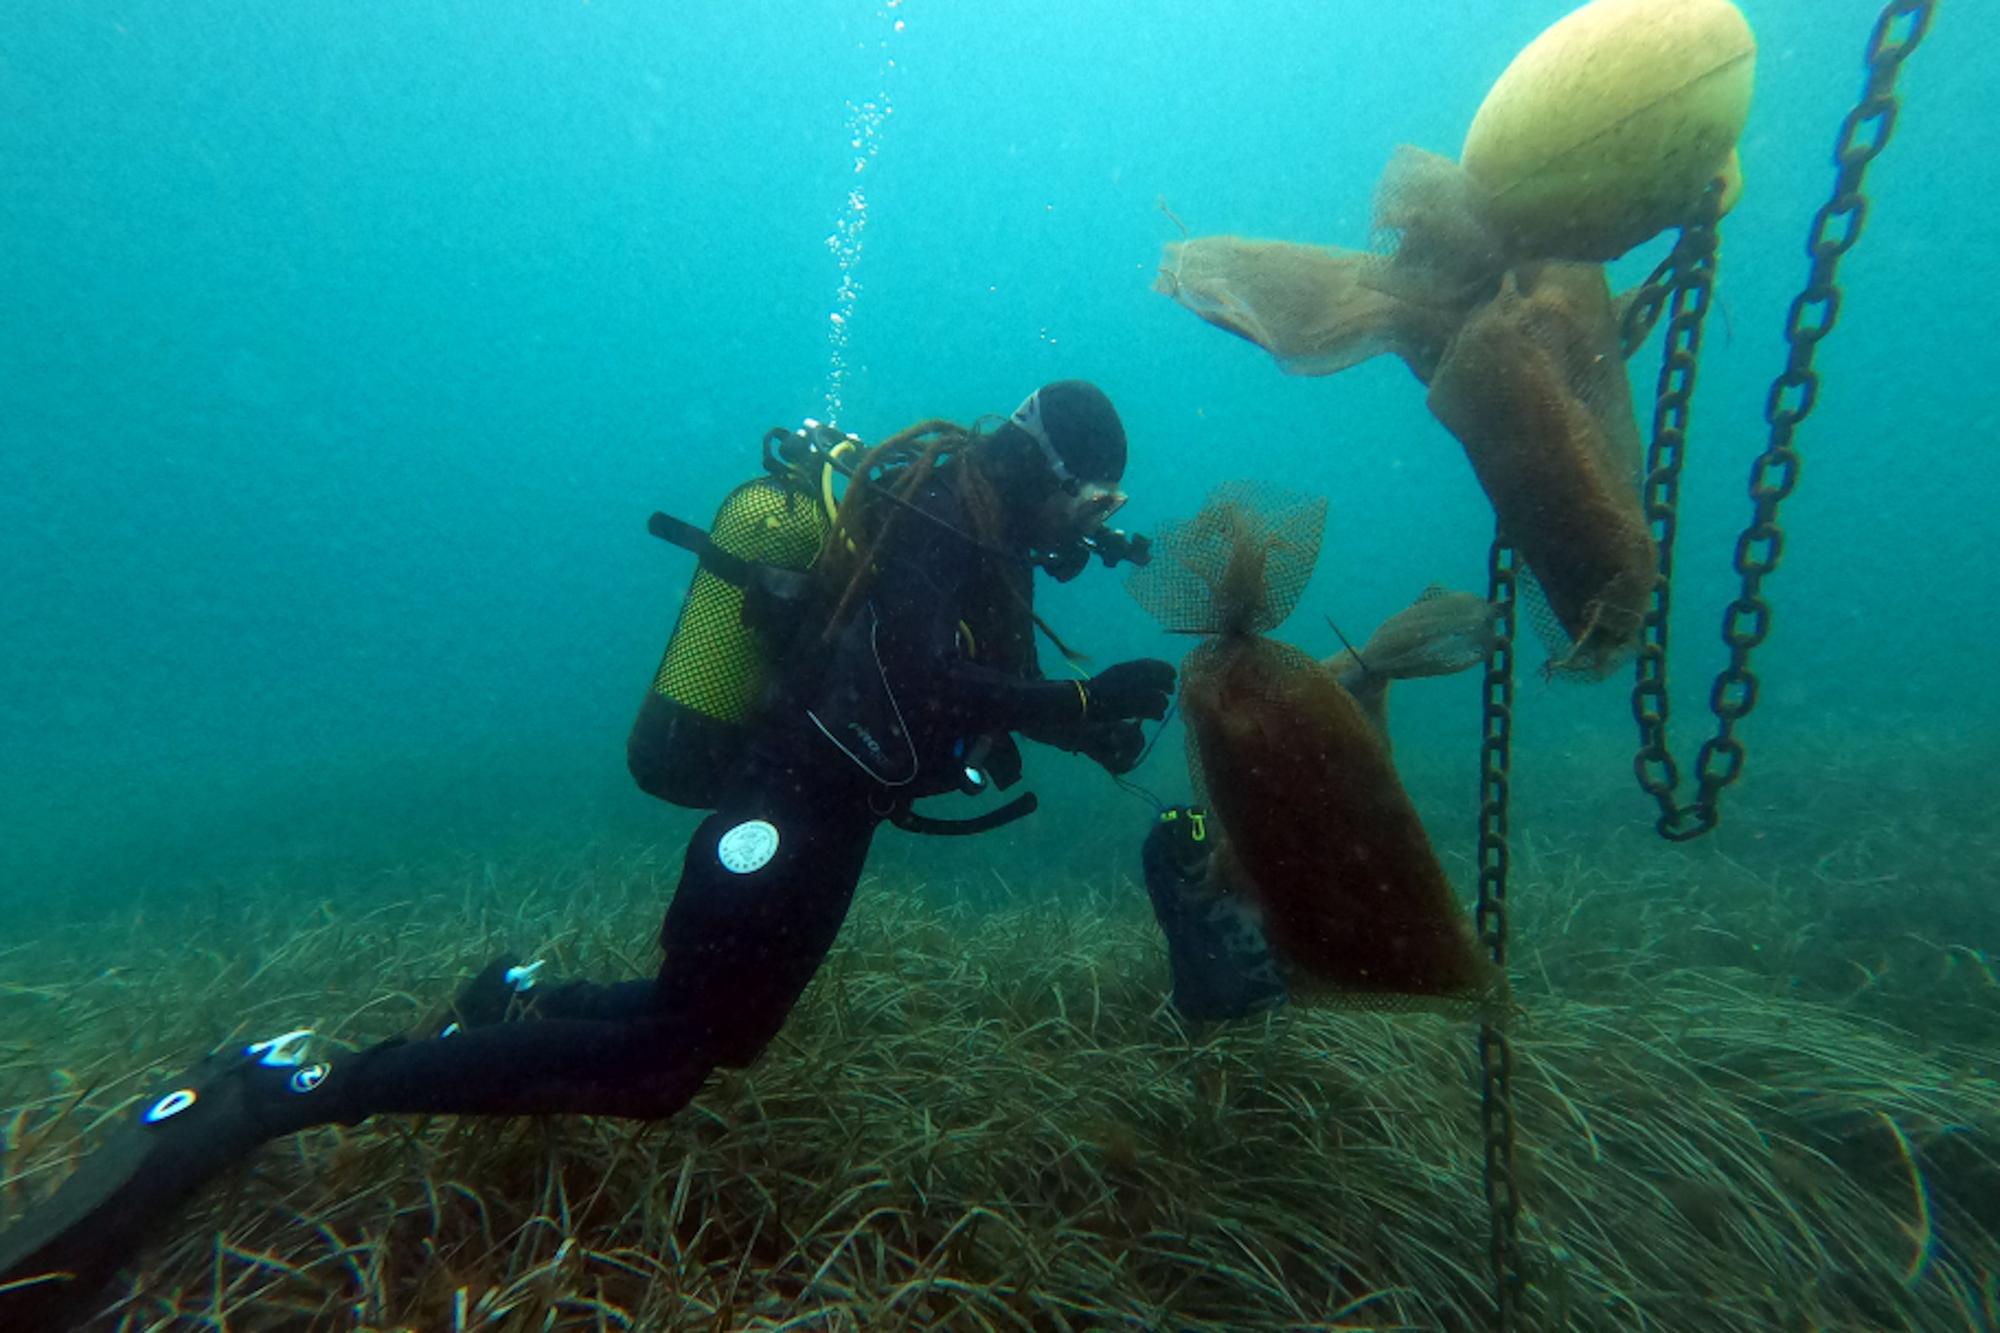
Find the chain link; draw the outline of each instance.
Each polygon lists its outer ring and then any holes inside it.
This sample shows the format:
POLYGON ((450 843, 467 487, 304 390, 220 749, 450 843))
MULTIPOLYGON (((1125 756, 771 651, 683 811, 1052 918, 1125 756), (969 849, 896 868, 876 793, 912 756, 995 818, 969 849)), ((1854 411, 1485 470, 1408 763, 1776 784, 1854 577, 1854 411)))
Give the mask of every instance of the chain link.
POLYGON ((1842 121, 1834 155, 1837 174, 1831 197, 1816 213, 1806 247, 1811 266, 1806 284, 1791 304, 1786 322, 1787 365, 1774 380, 1766 400, 1767 446, 1752 467, 1748 487, 1753 512, 1733 551, 1740 592, 1723 613, 1722 638, 1730 657, 1709 691, 1717 731, 1702 745, 1696 762, 1697 794, 1684 806, 1677 799, 1680 771, 1668 747, 1667 635, 1679 485, 1703 316, 1713 288, 1715 192, 1628 310, 1620 335, 1629 355, 1666 309, 1671 315, 1658 385, 1644 500, 1646 513, 1659 549, 1659 572, 1636 666, 1632 704, 1641 737, 1634 768, 1640 785, 1660 806, 1657 830, 1670 841, 1688 841, 1716 827, 1720 792, 1740 778, 1746 753, 1733 728, 1754 709, 1759 691, 1750 656, 1770 634, 1771 610, 1761 585, 1779 566, 1784 543, 1778 508, 1797 486, 1800 463, 1792 438, 1816 404, 1820 379, 1812 364, 1815 349, 1836 325, 1842 297, 1835 280, 1838 262, 1859 241, 1868 209, 1861 188, 1866 167, 1888 146, 1898 109, 1893 89, 1902 61, 1921 43, 1933 16, 1936 0, 1890 0, 1871 32, 1863 97, 1842 121))
POLYGON ((1508 829, 1514 687, 1514 638, 1518 623, 1517 582, 1519 559, 1514 549, 1496 538, 1489 555, 1489 601, 1495 609, 1494 636, 1484 670, 1475 924, 1478 937, 1502 978, 1503 999, 1482 1021, 1478 1042, 1485 1189, 1490 1223, 1490 1256, 1495 1283, 1496 1329, 1516 1328, 1519 1303, 1526 1284, 1520 1262, 1517 1233, 1520 1202, 1514 1168, 1515 1133, 1512 1094, 1513 1057, 1505 1026, 1504 982, 1508 943, 1507 886, 1509 863, 1508 829))
POLYGON ((1627 361, 1647 339, 1664 311, 1677 255, 1670 253, 1634 292, 1621 321, 1621 351, 1627 361))

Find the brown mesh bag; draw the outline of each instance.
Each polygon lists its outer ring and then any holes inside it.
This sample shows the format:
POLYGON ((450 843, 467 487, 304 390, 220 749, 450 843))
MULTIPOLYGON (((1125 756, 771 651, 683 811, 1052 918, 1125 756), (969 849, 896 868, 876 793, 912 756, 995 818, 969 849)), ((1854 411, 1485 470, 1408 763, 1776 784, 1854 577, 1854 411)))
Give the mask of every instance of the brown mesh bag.
POLYGON ((1554 625, 1551 670, 1596 677, 1616 665, 1636 644, 1656 564, 1637 489, 1639 444, 1612 306, 1599 265, 1537 264, 1512 267, 1480 214, 1477 192, 1456 164, 1432 154, 1404 148, 1392 160, 1377 190, 1374 219, 1380 253, 1225 237, 1194 238, 1168 245, 1157 287, 1202 318, 1265 347, 1290 374, 1329 375, 1384 351, 1394 351, 1430 389, 1430 408, 1464 445, 1506 539, 1516 545, 1545 595, 1554 625))
POLYGON ((1373 724, 1331 671, 1296 649, 1262 635, 1282 622, 1304 588, 1319 546, 1326 502, 1234 482, 1217 490, 1194 521, 1166 526, 1156 538, 1154 560, 1127 580, 1134 597, 1169 629, 1208 635, 1183 664, 1181 705, 1187 724, 1191 774, 1225 833, 1218 873, 1252 897, 1295 996, 1387 1007, 1477 1001, 1491 993, 1493 978, 1373 724))
POLYGON ((1465 174, 1448 160, 1410 148, 1399 149, 1377 193, 1374 221, 1378 250, 1368 251, 1227 236, 1192 238, 1167 245, 1155 287, 1203 319, 1266 348, 1289 374, 1330 375, 1386 351, 1397 354, 1425 381, 1468 310, 1492 291, 1501 270, 1498 247, 1480 225, 1465 174))
POLYGON ((1386 704, 1391 681, 1454 674, 1483 663, 1494 642, 1498 610, 1481 596, 1431 585, 1409 607, 1386 620, 1359 650, 1347 649, 1322 662, 1369 715, 1387 742, 1386 704))
POLYGON ((1310 579, 1323 534, 1327 501, 1251 482, 1231 480, 1215 487, 1195 519, 1163 524, 1154 540, 1155 559, 1133 571, 1125 585, 1132 596, 1170 632, 1235 637, 1259 634, 1277 627, 1290 614, 1310 579))
POLYGON ((1512 269, 1494 298, 1471 313, 1432 376, 1428 401, 1431 410, 1459 439, 1496 513, 1502 537, 1517 547, 1569 644, 1550 663, 1551 671, 1601 676, 1627 657, 1639 638, 1657 569, 1657 552, 1641 506, 1636 481, 1641 450, 1609 290, 1600 265, 1552 264, 1512 269))
POLYGON ((1433 362, 1456 321, 1434 321, 1369 281, 1384 268, 1380 257, 1366 252, 1288 242, 1221 236, 1196 238, 1169 244, 1156 287, 1203 319, 1267 349, 1287 373, 1311 376, 1333 374, 1383 352, 1395 352, 1415 369, 1433 362))

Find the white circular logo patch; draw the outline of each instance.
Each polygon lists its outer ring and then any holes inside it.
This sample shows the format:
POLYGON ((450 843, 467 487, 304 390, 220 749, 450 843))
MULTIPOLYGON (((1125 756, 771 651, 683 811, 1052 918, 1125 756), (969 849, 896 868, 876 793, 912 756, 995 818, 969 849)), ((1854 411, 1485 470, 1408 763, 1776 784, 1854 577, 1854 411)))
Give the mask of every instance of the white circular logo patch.
POLYGON ((750 820, 731 828, 719 838, 716 854, 724 868, 735 874, 747 874, 761 869, 773 858, 779 844, 779 833, 775 826, 765 820, 750 820))

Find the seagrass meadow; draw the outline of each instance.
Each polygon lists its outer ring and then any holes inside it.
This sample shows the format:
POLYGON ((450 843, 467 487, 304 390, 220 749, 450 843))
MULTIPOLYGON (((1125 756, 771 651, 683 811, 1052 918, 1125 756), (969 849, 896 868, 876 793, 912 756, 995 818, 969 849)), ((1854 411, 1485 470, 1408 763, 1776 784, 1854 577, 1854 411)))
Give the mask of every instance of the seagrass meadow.
MULTIPOLYGON (((1472 1028, 1453 1016, 1300 1009, 1193 1031, 1164 1004, 1164 950, 1133 880, 991 873, 926 884, 897 866, 867 878, 840 944, 776 1046, 751 1070, 724 1075, 673 1121, 397 1119, 313 1131, 268 1148, 201 1199, 106 1299, 102 1329, 1477 1329, 1490 1315, 1472 1028)), ((1826 748, 1809 784, 1767 778, 1710 843, 1671 850, 1631 816, 1632 795, 1566 781, 1552 764, 1529 784, 1546 798, 1514 838, 1518 1170, 1530 1326, 1587 1329, 1991 1329, 2000 1313, 2000 1004, 1990 892, 2000 848, 1974 817, 1992 798, 1973 756, 1927 765, 1928 783, 1882 808, 1879 787, 1906 772, 1826 748)), ((287 897, 283 885, 221 883, 122 920, 52 924, 7 946, 0 1008, 0 1103, 11 1107, 0 1207, 8 1217, 51 1189, 146 1083, 222 1035, 251 1036, 311 1015, 335 1042, 365 1043, 411 1022, 496 949, 531 943, 565 973, 643 971, 679 846, 633 842, 414 863, 323 901, 287 897)))
MULTIPOLYGON (((488 3, 470 0, 114 0, 9 6, 0 30, 0 1282, 0 1333, 15 1272, 126 1254, 119 1225, 221 1162, 83 1316, 89 1333, 1303 1332, 2000 1333, 2000 633, 1992 613, 2000 362, 1992 329, 1996 4, 1889 0, 1600 0, 1554 44, 1580 0, 1078 0, 488 3), (824 943, 860 847, 824 879, 785 803, 860 771, 807 699, 874 602, 868 568, 910 588, 938 655, 881 674, 888 705, 950 731, 904 786, 869 767, 868 815, 910 790, 938 821, 990 814, 1033 790, 1033 816, 965 838, 876 830, 850 916, 775 1042, 668 1118, 380 1116, 244 1145, 279 1123, 179 1076, 216 1051, 237 1061, 222 1087, 338 1093, 341 1057, 411 1032, 505 952, 602 983, 652 976, 700 811, 664 802, 628 743, 694 587, 716 593, 689 659, 800 757, 777 798, 727 832, 798 857, 797 899, 721 899, 774 926, 747 980, 797 980, 782 951, 824 943), (1293 918, 1372 966, 1398 945, 1343 906, 1386 884, 1359 797, 1388 794, 1437 919, 1491 888, 1500 735, 1509 737, 1504 1030, 1512 1050, 1510 1166, 1496 1177, 1477 1019, 1301 998, 1251 1020, 1186 1022, 1140 858, 1161 810, 1204 794, 1281 949, 1293 918), (1340 672, 1392 741, 1393 776, 1316 742, 1202 769, 1203 718, 1254 718, 1264 740, 1309 737, 1310 708, 1187 688, 1220 621, 1157 619, 1131 576, 1230 492, 1291 494, 1316 517, 1290 613, 1254 630, 1340 672), (812 583, 698 540, 728 497, 783 473, 810 514, 914 472, 841 470, 924 422, 997 446, 1034 426, 1037 463, 938 554, 871 536, 839 596, 857 618, 801 648, 799 604, 737 603, 730 568, 769 593, 812 583), (1688 801, 1713 739, 1746 747, 1705 837, 1669 842, 1645 791, 1670 747, 1688 801), (1021 714, 960 715, 965 657, 1078 712, 1068 754, 1021 714), (1396 666, 1392 632, 1470 607, 1458 674, 1396 666), (1102 467, 1062 463, 1056 385, 1094 384, 1102 467), (963 763, 1007 727, 1024 736, 1022 784, 996 796, 963 763), (954 578, 962 560, 1014 591, 995 635, 954 578), (1496 1282, 1494 1197, 1512 1198, 1513 1283, 1496 1282), (309 1027, 315 1046, 287 1073, 251 1045, 309 1027), (1178 680, 1101 707, 1106 675, 1178 680), (1333 771, 1357 800, 1309 795, 1333 771)), ((725 987, 683 1007, 600 1043, 551 1026, 450 1047, 434 1108, 483 1079, 515 1106, 632 1106, 685 1051, 614 1044, 640 1029, 772 1016, 725 987)), ((688 756, 733 782, 723 717, 688 756)))

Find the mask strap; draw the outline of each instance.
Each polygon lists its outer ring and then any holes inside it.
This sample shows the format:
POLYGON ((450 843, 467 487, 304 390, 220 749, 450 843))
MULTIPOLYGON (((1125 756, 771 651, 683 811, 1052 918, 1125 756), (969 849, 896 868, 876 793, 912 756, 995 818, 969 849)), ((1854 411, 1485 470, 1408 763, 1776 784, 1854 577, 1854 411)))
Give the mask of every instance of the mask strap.
POLYGON ((1031 438, 1038 445, 1047 466, 1054 475, 1062 489, 1075 493, 1080 484, 1067 467, 1054 447, 1041 418, 1039 399, 1040 390, 1036 389, 1016 410, 1010 418, 1011 422, 1031 438))

